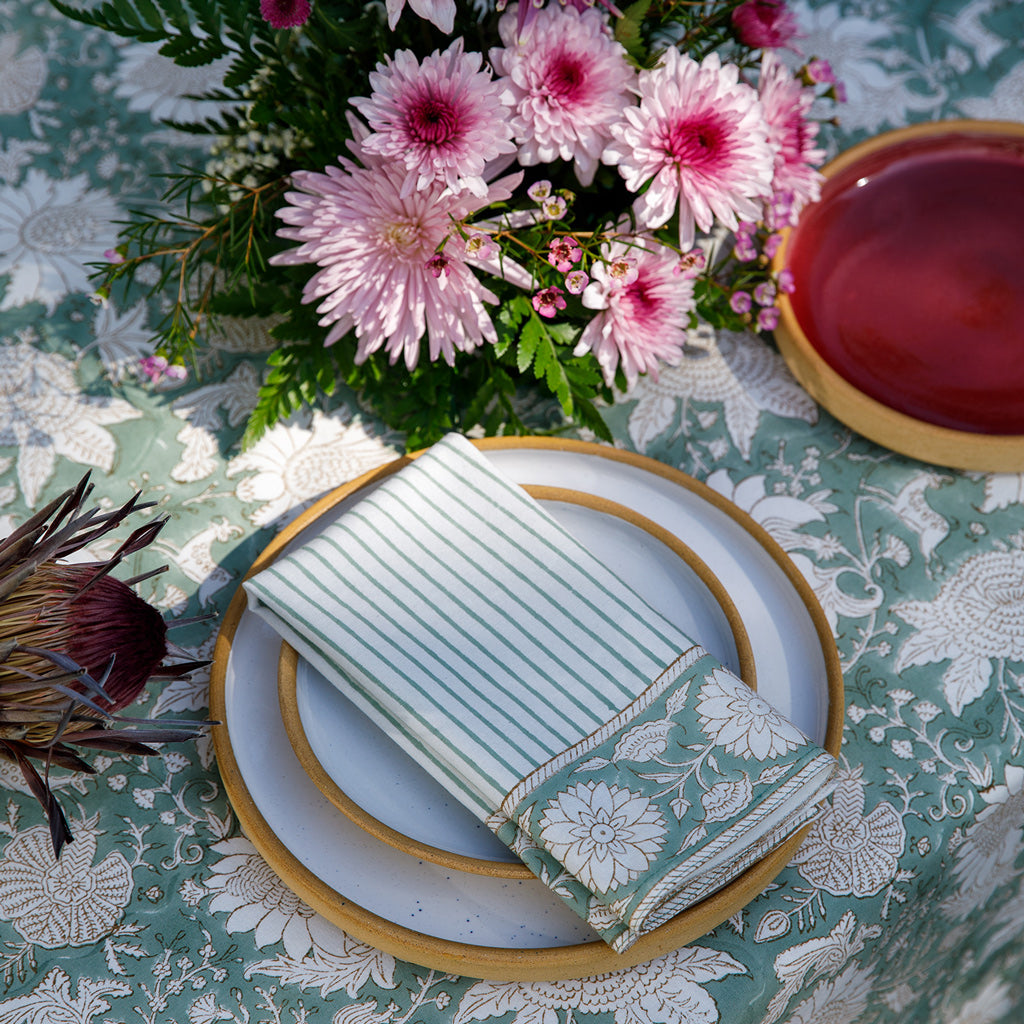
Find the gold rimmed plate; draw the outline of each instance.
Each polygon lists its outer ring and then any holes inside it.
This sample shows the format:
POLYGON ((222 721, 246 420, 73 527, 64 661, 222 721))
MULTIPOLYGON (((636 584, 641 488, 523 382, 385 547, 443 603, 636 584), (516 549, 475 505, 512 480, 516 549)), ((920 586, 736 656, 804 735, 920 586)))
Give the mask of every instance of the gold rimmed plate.
MULTIPOLYGON (((224 724, 214 728, 215 751, 227 793, 246 834, 274 870, 307 903, 352 936, 418 965, 472 977, 525 981, 584 977, 628 967, 664 954, 707 933, 758 895, 788 863, 803 837, 803 830, 713 895, 649 933, 623 954, 616 954, 537 880, 499 878, 457 871, 409 855, 380 841, 340 813, 310 780, 290 745, 276 694, 279 637, 248 610, 241 588, 232 600, 218 636, 211 679, 211 715, 224 724)), ((520 483, 569 488, 625 505, 675 536, 697 551, 731 597, 748 632, 760 693, 831 753, 839 752, 843 715, 842 677, 831 631, 810 587, 787 555, 751 517, 705 485, 654 460, 598 445, 546 437, 479 440, 478 447, 505 475, 520 483)), ((249 573, 258 572, 292 545, 301 543, 358 500, 362 491, 406 464, 404 458, 336 490, 291 523, 258 557, 249 573)))
MULTIPOLYGON (((370 834, 407 854, 456 870, 515 879, 532 879, 531 872, 477 817, 453 800, 450 794, 286 643, 282 643, 278 669, 279 697, 282 717, 289 740, 307 774, 335 807, 370 834)), ((733 601, 709 567, 675 535, 623 505, 572 489, 523 485, 564 527, 651 605, 691 637, 699 637, 702 645, 754 689, 756 677, 750 640, 733 601)))
POLYGON ((806 207, 774 257, 773 270, 792 272, 794 291, 780 299, 781 320, 775 334, 780 351, 796 378, 815 400, 845 424, 874 441, 903 454, 949 467, 991 472, 1024 470, 1024 360, 1020 359, 1024 290, 1019 271, 1024 255, 1024 123, 956 119, 920 124, 875 136, 847 150, 823 168, 825 180, 820 201, 806 207))

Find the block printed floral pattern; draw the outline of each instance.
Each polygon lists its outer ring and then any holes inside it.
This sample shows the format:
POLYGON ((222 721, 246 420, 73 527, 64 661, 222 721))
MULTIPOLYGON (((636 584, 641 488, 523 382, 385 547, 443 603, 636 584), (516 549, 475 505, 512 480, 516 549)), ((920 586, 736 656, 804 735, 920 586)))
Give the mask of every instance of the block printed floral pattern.
POLYGON ((1024 550, 994 550, 973 556, 961 565, 957 573, 944 584, 933 601, 900 602, 892 610, 917 630, 901 646, 895 664, 896 670, 950 661, 942 676, 943 692, 954 714, 960 717, 966 705, 979 698, 990 684, 997 663, 1008 661, 1024 663, 1024 550))
POLYGON ((49 354, 33 346, 28 335, 25 340, 0 342, 0 445, 17 447, 17 475, 22 494, 29 507, 35 506, 44 487, 50 480, 59 457, 83 465, 110 471, 114 464, 116 440, 107 427, 137 418, 142 414, 124 399, 86 395, 79 384, 73 363, 60 354, 49 354))
POLYGON ((706 866, 741 833, 756 845, 758 837, 793 815, 813 816, 814 801, 789 799, 815 777, 821 787, 830 779, 835 761, 781 716, 773 707, 699 647, 693 647, 615 720, 519 784, 487 823, 541 878, 612 945, 630 943, 657 919, 663 905, 681 898, 692 904, 739 872, 732 854, 714 871, 706 866))
POLYGON ((28 302, 41 302, 51 316, 65 295, 90 292, 87 263, 101 261, 103 252, 116 244, 116 221, 125 216, 106 189, 92 187, 84 173, 65 179, 53 179, 44 172, 30 168, 23 185, 0 187, 0 273, 9 273, 11 278, 0 304, 0 312, 28 302))
POLYGON ((702 687, 696 708, 701 726, 710 741, 726 752, 747 760, 752 759, 759 761, 774 759, 797 749, 806 742, 806 737, 794 726, 785 719, 766 701, 750 691, 733 676, 722 670, 715 670, 702 687))
POLYGON ((122 917, 132 893, 132 874, 127 860, 118 850, 110 851, 96 863, 98 832, 94 825, 83 824, 77 828, 74 842, 58 862, 54 860, 47 826, 36 826, 23 832, 7 844, 0 859, 0 918, 10 919, 15 930, 31 944, 48 948, 91 946, 109 934, 122 917))
MULTIPOLYGON (((421 969, 345 935, 292 894, 240 833, 207 744, 144 760, 98 756, 94 777, 53 770, 53 787, 71 813, 77 839, 54 866, 28 790, 10 765, 0 763, 0 1020, 5 1024, 217 1024, 474 1024, 1018 1024, 1024 1004, 1021 940, 1024 930, 1024 617, 1024 474, 947 472, 900 458, 852 434, 809 400, 769 341, 697 332, 681 364, 639 385, 607 412, 616 442, 691 473, 753 516, 790 554, 824 606, 845 672, 846 702, 841 780, 793 863, 763 893, 708 935, 647 964, 579 981, 517 983, 477 980, 421 969)), ((127 205, 155 198, 171 156, 196 153, 195 141, 158 124, 161 117, 189 117, 192 93, 223 73, 217 66, 177 69, 148 44, 112 45, 64 20, 47 3, 7 2, 0 3, 0 525, 7 531, 89 468, 101 500, 121 500, 136 485, 170 517, 159 559, 172 569, 146 584, 146 596, 179 617, 224 610, 238 579, 275 529, 325 491, 400 454, 403 443, 341 408, 276 428, 244 454, 234 445, 262 375, 268 324, 230 322, 202 376, 164 393, 143 391, 132 369, 161 310, 140 300, 92 307, 87 263, 102 259, 127 205)), ((1020 119, 1024 99, 1023 6, 994 0, 939 0, 914 6, 891 0, 790 0, 801 28, 800 50, 831 60, 851 99, 818 138, 831 154, 875 131, 914 120, 961 116, 1020 119)), ((709 770, 694 794, 671 793, 681 814, 714 824, 746 806, 759 774, 755 747, 785 742, 770 728, 737 742, 748 768, 726 776, 709 770)), ((203 715, 207 697, 201 681, 146 693, 133 713, 203 715)), ((652 722, 622 740, 621 757, 672 760, 666 728, 652 722)), ((632 806, 610 791, 587 804, 600 831, 632 806)), ((217 620, 181 630, 182 645, 208 657, 217 620)), ((615 855, 631 866, 650 836, 615 855)), ((708 730, 718 722, 719 695, 708 698, 708 730)))
POLYGON ((816 887, 836 896, 852 895, 864 898, 876 894, 895 877, 900 856, 904 850, 906 834, 900 815, 890 803, 882 802, 865 815, 865 789, 859 769, 843 773, 833 794, 831 804, 813 824, 809 836, 793 859, 803 878, 816 887))
POLYGON ((544 844, 568 870, 594 892, 601 893, 620 887, 643 873, 663 847, 666 831, 665 822, 656 805, 640 793, 603 781, 581 783, 557 794, 547 805, 542 816, 540 833, 544 844))

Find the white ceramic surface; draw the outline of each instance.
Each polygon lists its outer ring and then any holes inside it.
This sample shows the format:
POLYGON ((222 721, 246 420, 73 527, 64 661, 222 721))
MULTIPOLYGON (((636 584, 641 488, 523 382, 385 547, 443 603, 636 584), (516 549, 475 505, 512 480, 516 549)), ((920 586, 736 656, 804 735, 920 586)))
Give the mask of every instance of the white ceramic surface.
MULTIPOLYGON (((222 687, 227 730, 242 782, 268 828, 295 859, 337 894, 338 904, 348 901, 388 921, 443 940, 514 950, 542 949, 593 942, 593 933, 539 882, 506 880, 452 871, 412 858, 371 837, 334 808, 305 774, 287 739, 278 706, 276 669, 279 640, 269 628, 247 611, 242 614, 230 648, 222 687)), ((734 518, 725 503, 636 464, 589 452, 526 447, 483 449, 501 470, 517 482, 574 488, 619 502, 670 530, 700 554, 733 599, 751 639, 760 693, 819 742, 824 740, 829 697, 827 669, 831 640, 822 640, 810 610, 778 561, 767 551, 745 517, 734 518)), ((301 543, 315 526, 292 542, 301 543)))
MULTIPOLYGON (((412 839, 457 855, 516 864, 518 860, 474 814, 453 799, 448 792, 303 658, 299 659, 295 681, 296 705, 303 733, 322 771, 356 804, 383 824, 412 839)), ((726 614, 696 571, 661 541, 629 521, 588 506, 561 501, 543 501, 544 507, 600 560, 652 606, 736 673, 740 672, 738 650, 726 614)))

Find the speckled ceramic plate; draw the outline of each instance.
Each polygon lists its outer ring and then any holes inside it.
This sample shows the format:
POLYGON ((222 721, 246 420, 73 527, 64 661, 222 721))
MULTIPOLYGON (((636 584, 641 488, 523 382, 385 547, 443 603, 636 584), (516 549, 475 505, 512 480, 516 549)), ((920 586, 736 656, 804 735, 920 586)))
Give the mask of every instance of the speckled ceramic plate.
MULTIPOLYGON (((759 894, 791 858, 803 837, 804 829, 718 892, 646 935, 623 954, 614 954, 539 881, 507 879, 456 871, 412 857, 375 838, 339 812, 306 775, 287 738, 277 696, 278 636, 247 610, 241 588, 227 611, 216 645, 211 680, 211 710, 217 759, 227 792, 246 834, 280 877, 309 904, 354 937, 419 965, 472 977, 527 981, 584 977, 624 968, 657 957, 707 933, 759 894)), ((623 504, 674 534, 699 553, 732 598, 749 635, 760 693, 832 753, 839 753, 843 711, 842 677, 831 631, 811 589, 784 551, 746 514, 706 486, 656 461, 597 445, 557 439, 490 439, 476 443, 508 477, 521 483, 570 488, 623 504)), ((249 572, 258 572, 294 543, 300 543, 359 496, 356 491, 400 468, 401 460, 336 490, 293 522, 261 554, 249 572)))

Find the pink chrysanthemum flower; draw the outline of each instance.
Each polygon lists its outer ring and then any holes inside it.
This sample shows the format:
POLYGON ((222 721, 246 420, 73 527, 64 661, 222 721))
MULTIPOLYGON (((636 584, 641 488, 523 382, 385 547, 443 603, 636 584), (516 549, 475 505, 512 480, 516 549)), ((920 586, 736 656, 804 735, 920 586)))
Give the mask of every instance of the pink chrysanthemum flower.
MULTIPOLYGON (((444 33, 449 34, 453 30, 456 7, 455 0, 409 0, 409 5, 413 12, 422 18, 431 22, 444 33)), ((394 29, 405 6, 406 0, 386 0, 386 6, 389 28, 394 29)))
POLYGON ((585 328, 575 350, 576 355, 593 352, 609 385, 613 382, 620 363, 630 389, 640 373, 651 373, 656 380, 659 362, 674 366, 679 363, 686 343, 689 315, 695 306, 693 279, 678 273, 678 255, 649 239, 634 238, 611 242, 602 249, 602 262, 594 262, 592 280, 582 295, 583 306, 600 311, 585 328))
POLYGON ((274 29, 282 29, 302 26, 308 19, 311 12, 311 5, 310 0, 260 0, 260 14, 274 29))
POLYGON ((815 99, 814 90, 803 86, 771 51, 763 57, 759 86, 760 97, 769 129, 768 138, 775 151, 773 186, 774 193, 792 193, 791 216, 795 216, 804 205, 819 198, 822 176, 814 168, 825 159, 825 151, 815 145, 819 125, 807 116, 815 99))
POLYGON ((578 180, 585 186, 591 183, 605 146, 612 136, 612 128, 633 101, 631 90, 636 78, 621 45, 609 34, 604 17, 591 7, 583 11, 555 5, 539 11, 522 37, 517 34, 514 12, 504 15, 498 25, 503 45, 489 51, 492 64, 508 84, 515 104, 512 125, 519 148, 518 157, 522 165, 548 164, 559 158, 573 162, 578 180))
POLYGON ((694 244, 696 227, 709 232, 716 218, 732 230, 739 219, 758 220, 765 197, 770 196, 775 156, 768 139, 762 106, 754 89, 738 81, 738 69, 733 65, 723 66, 714 52, 699 63, 669 48, 660 67, 639 73, 640 106, 628 108, 602 158, 606 163, 617 164, 629 190, 637 193, 649 181, 651 186, 633 202, 639 225, 652 229, 664 225, 679 206, 679 246, 684 251, 694 244))
POLYGON ((784 0, 747 0, 732 12, 731 20, 742 44, 754 48, 764 48, 787 47, 796 36, 798 28, 795 16, 787 8, 784 0))
POLYGON ((454 227, 482 206, 508 198, 520 178, 502 180, 492 185, 485 196, 453 195, 438 181, 404 198, 400 192, 406 176, 402 167, 369 158, 367 168, 340 157, 340 167, 328 167, 324 173, 295 171, 292 182, 302 191, 287 193, 285 206, 277 213, 286 224, 277 234, 301 244, 271 259, 275 264, 294 265, 314 263, 320 267, 304 287, 303 302, 319 301, 320 325, 331 327, 324 343, 330 345, 354 328, 358 343, 356 360, 359 364, 384 345, 392 363, 402 356, 408 369, 416 366, 424 333, 429 337, 429 360, 443 358, 451 366, 455 349, 466 351, 497 338, 494 327, 482 304, 498 298, 481 284, 464 261, 465 248, 454 227))
MULTIPOLYGON (((538 12, 545 7, 545 0, 525 0, 513 7, 517 17, 517 33, 521 37, 525 30, 534 20, 538 12)), ((582 12, 595 6, 595 0, 559 0, 563 7, 570 7, 582 12)), ((623 17, 622 12, 609 0, 596 0, 603 7, 613 16, 619 18, 623 17)), ((508 0, 499 0, 495 7, 499 12, 505 9, 508 0)))
POLYGON ((454 192, 466 189, 481 197, 488 189, 483 177, 486 162, 515 151, 508 120, 512 98, 504 85, 491 79, 490 72, 481 70, 482 54, 464 52, 462 39, 455 40, 445 52, 436 51, 420 63, 412 51, 401 49, 369 75, 372 96, 351 100, 371 127, 371 134, 362 142, 362 150, 405 168, 401 191, 403 197, 440 180, 454 192))

